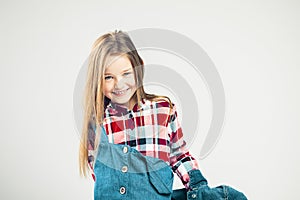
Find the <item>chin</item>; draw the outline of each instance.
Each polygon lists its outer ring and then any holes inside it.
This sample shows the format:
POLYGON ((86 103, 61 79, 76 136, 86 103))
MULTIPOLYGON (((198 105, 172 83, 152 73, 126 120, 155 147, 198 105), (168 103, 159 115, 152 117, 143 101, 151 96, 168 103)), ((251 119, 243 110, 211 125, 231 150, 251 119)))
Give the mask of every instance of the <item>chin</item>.
POLYGON ((130 100, 130 98, 123 99, 113 98, 112 101, 118 104, 125 104, 129 102, 130 100))

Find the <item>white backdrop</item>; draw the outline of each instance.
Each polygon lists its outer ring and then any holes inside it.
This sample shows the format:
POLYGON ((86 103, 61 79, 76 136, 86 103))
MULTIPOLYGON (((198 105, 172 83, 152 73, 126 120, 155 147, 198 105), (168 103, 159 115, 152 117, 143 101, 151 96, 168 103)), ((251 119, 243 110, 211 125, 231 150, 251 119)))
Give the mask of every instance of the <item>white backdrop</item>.
MULTIPOLYGON (((300 3, 296 1, 209 1, 187 1, 183 2, 167 1, 153 1, 141 4, 137 1, 123 1, 111 3, 98 1, 0 1, 1 28, 0 49, 1 53, 0 66, 1 96, 0 185, 0 199, 93 199, 93 182, 91 178, 84 179, 79 176, 78 163, 79 136, 73 120, 73 92, 76 79, 80 69, 88 54, 94 40, 103 33, 117 29, 128 31, 144 27, 169 29, 187 36, 199 44, 207 53, 215 64, 223 82, 226 98, 226 119, 221 137, 214 150, 209 156, 199 162, 202 171, 211 186, 226 184, 233 186, 246 194, 249 199, 299 199, 300 195, 297 189, 300 179, 300 148, 299 123, 300 115, 299 46, 299 13, 300 3)), ((200 151, 200 147, 195 144, 191 148, 192 153, 200 151)), ((180 187, 178 181, 175 186, 180 187)))

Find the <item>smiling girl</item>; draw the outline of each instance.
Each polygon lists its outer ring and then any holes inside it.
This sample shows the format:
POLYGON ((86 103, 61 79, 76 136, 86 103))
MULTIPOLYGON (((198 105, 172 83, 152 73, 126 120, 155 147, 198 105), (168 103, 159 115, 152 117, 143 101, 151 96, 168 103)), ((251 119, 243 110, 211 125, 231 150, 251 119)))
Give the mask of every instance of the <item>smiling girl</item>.
POLYGON ((177 174, 185 187, 184 199, 190 190, 189 197, 195 199, 196 192, 195 187, 207 182, 200 173, 196 159, 187 150, 175 105, 168 97, 146 93, 143 86, 144 64, 128 34, 121 31, 115 31, 103 35, 97 39, 93 45, 89 60, 87 79, 85 91, 84 108, 85 113, 80 148, 80 171, 84 176, 89 169, 95 182, 94 193, 94 199, 172 199, 173 172, 177 174))

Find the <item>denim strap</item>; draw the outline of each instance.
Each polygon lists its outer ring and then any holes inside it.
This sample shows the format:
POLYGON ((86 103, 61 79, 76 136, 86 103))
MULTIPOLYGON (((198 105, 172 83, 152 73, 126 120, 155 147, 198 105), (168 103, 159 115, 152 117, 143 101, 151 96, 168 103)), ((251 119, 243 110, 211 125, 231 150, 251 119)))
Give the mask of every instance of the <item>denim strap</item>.
POLYGON ((101 132, 100 140, 102 140, 99 142, 104 143, 108 143, 108 137, 104 128, 102 124, 100 127, 102 128, 100 130, 101 132))

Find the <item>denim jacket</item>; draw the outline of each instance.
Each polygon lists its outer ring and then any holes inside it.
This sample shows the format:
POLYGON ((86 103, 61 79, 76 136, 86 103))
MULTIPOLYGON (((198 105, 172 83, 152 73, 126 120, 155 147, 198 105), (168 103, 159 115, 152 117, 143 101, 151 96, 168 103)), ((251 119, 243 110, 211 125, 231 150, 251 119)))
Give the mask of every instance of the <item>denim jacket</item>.
POLYGON ((136 200, 140 199, 157 200, 177 200, 186 199, 191 200, 214 199, 239 199, 243 200, 247 198, 241 193, 228 186, 221 186, 211 189, 207 186, 207 182, 199 170, 193 170, 189 172, 190 180, 191 191, 186 191, 186 189, 172 190, 174 175, 170 166, 162 160, 148 156, 143 155, 135 149, 127 145, 109 143, 104 129, 102 129, 98 153, 96 157, 94 168, 95 178, 96 178, 94 188, 94 200, 100 200, 104 199, 113 200, 121 199, 136 200))

